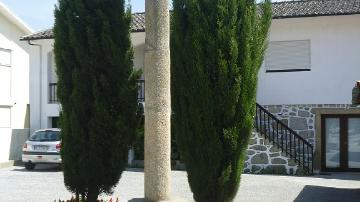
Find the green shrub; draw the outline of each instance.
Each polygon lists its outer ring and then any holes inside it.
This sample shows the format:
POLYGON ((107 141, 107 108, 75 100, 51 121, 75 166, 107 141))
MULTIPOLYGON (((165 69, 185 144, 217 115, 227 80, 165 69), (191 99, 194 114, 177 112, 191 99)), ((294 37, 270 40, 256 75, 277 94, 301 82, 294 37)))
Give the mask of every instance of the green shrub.
POLYGON ((175 134, 181 155, 186 165, 189 183, 195 200, 201 202, 223 202, 232 201, 237 192, 244 163, 246 149, 253 125, 253 117, 255 109, 257 78, 258 71, 262 63, 266 44, 267 35, 271 19, 271 6, 269 0, 257 7, 255 0, 216 0, 212 1, 198 0, 173 0, 173 6, 171 44, 171 70, 173 122, 173 133, 175 134))
POLYGON ((55 25, 54 29, 55 39, 54 46, 58 78, 58 95, 61 105, 62 148, 61 152, 64 174, 64 181, 68 190, 92 202, 96 201, 97 196, 102 193, 111 193, 114 187, 118 182, 122 173, 127 165, 128 151, 134 141, 138 122, 137 109, 137 79, 140 73, 133 70, 133 55, 130 38, 130 31, 131 13, 125 9, 125 0, 88 1, 82 0, 60 0, 55 12, 55 25))

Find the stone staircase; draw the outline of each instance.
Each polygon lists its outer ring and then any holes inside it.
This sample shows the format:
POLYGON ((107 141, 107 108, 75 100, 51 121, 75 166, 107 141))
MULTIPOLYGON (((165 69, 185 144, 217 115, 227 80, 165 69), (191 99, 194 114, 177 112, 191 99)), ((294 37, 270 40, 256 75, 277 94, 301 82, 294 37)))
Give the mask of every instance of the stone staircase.
POLYGON ((256 107, 255 126, 247 151, 247 158, 244 171, 245 173, 292 174, 313 174, 313 146, 306 140, 273 115, 263 107, 257 103, 256 107))

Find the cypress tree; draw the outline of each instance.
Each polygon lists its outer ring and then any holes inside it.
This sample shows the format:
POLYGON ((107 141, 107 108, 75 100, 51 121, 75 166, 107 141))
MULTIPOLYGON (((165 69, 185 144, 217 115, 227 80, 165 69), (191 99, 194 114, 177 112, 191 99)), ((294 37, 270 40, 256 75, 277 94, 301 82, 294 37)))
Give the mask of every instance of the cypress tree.
POLYGON ((111 193, 114 187, 118 182, 127 164, 128 150, 136 135, 136 127, 138 120, 136 113, 137 107, 137 87, 136 80, 140 74, 133 70, 133 55, 130 38, 130 28, 131 16, 130 9, 126 9, 124 0, 59 0, 55 13, 55 25, 54 29, 55 39, 54 46, 58 78, 58 95, 61 105, 62 148, 61 152, 64 175, 64 182, 68 190, 91 202, 96 200, 100 193, 111 193))
POLYGON ((253 119, 255 108, 257 74, 263 60, 267 36, 271 20, 271 4, 269 0, 257 5, 255 0, 173 0, 174 11, 172 18, 171 52, 173 128, 181 154, 186 165, 189 183, 195 200, 201 202, 223 202, 232 201, 237 192, 244 163, 246 150, 253 125, 253 119))

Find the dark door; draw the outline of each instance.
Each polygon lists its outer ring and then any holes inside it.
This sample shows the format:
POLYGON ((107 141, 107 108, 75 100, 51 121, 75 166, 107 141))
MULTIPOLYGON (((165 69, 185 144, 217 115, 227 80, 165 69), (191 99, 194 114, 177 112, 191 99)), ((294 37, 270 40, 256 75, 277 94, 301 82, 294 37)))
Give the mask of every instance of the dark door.
POLYGON ((52 124, 52 128, 59 128, 59 117, 53 117, 51 118, 52 124))
POLYGON ((323 115, 322 118, 322 170, 327 171, 360 171, 360 115, 323 115))

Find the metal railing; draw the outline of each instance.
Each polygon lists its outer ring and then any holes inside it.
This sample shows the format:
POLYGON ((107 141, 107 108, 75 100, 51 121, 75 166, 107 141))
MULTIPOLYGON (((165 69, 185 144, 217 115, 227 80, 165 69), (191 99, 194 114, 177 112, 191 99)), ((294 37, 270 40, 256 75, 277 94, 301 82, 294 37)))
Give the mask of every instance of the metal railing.
MULTIPOLYGON (((49 83, 49 104, 54 104, 58 103, 57 92, 57 83, 49 83)), ((140 79, 137 81, 138 89, 138 93, 137 98, 138 96, 138 102, 144 102, 145 100, 145 81, 144 79, 140 79)))
POLYGON ((54 104, 58 103, 57 92, 57 83, 49 83, 49 104, 54 104))
POLYGON ((143 79, 139 79, 137 83, 138 85, 138 102, 144 102, 145 100, 145 80, 143 79))
POLYGON ((257 131, 263 135, 267 139, 273 142, 277 146, 281 149, 281 151, 287 155, 292 159, 300 166, 302 167, 307 174, 313 174, 313 147, 308 141, 303 138, 272 114, 263 107, 257 103, 256 106, 255 127, 257 131))

